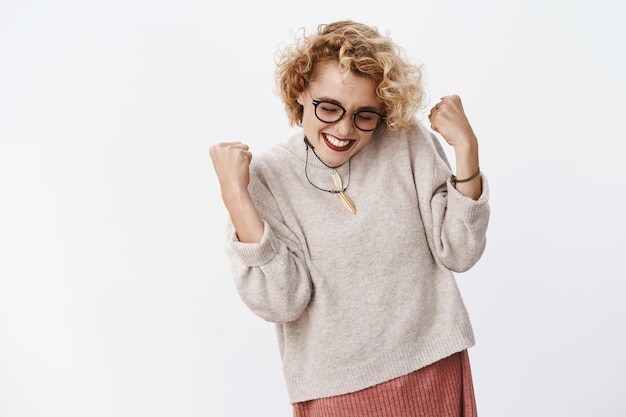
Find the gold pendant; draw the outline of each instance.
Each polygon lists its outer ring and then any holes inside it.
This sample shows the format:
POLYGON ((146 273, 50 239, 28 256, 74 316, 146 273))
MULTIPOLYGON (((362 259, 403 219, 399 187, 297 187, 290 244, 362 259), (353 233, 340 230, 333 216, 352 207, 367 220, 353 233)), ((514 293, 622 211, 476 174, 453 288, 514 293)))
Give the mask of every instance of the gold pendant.
POLYGON ((339 200, 345 208, 353 214, 356 214, 356 209, 354 204, 350 198, 342 191, 337 194, 339 199, 339 200))
POLYGON ((352 201, 344 192, 345 191, 343 187, 341 178, 339 174, 337 173, 335 169, 331 169, 331 176, 333 181, 338 189, 337 193, 339 200, 345 208, 353 214, 356 214, 356 209, 354 204, 352 201))

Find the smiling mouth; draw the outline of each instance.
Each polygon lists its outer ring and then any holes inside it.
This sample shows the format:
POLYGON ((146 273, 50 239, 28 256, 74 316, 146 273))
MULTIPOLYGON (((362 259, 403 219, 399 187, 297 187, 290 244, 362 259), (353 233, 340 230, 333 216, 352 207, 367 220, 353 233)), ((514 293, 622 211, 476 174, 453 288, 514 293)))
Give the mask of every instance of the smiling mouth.
POLYGON ((351 148, 356 141, 354 140, 342 140, 328 134, 324 133, 321 135, 324 139, 326 145, 331 149, 335 151, 340 152, 346 151, 351 148))

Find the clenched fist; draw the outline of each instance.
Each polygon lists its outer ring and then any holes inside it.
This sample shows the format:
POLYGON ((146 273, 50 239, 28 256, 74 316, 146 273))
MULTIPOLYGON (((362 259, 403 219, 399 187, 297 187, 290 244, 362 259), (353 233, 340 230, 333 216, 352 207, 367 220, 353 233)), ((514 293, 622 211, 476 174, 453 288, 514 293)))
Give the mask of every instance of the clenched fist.
POLYGON ((238 193, 246 190, 250 180, 249 166, 252 158, 252 154, 249 150, 248 145, 238 142, 223 142, 210 147, 209 152, 211 159, 221 187, 223 197, 231 193, 238 193))
POLYGON ((477 141, 476 137, 465 114, 460 97, 457 95, 451 95, 442 98, 431 110, 429 117, 432 129, 443 137, 449 145, 456 147, 475 146, 477 141))

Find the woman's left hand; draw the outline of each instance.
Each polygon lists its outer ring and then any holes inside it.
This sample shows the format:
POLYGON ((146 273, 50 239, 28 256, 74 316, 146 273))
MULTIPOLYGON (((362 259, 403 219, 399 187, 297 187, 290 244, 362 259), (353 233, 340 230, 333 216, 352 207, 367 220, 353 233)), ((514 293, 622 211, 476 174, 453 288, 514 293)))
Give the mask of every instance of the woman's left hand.
POLYGON ((429 114, 432 129, 443 137, 447 143, 455 148, 475 147, 477 144, 477 139, 465 114, 461 100, 458 95, 450 95, 442 98, 431 110, 429 114))
POLYGON ((479 166, 478 141, 466 116, 459 96, 451 95, 442 98, 431 110, 429 117, 432 129, 443 137, 447 143, 454 148, 456 163, 456 178, 465 180, 455 184, 457 190, 462 194, 475 200, 479 198, 482 192, 482 184, 481 177, 475 174, 480 173, 479 166))

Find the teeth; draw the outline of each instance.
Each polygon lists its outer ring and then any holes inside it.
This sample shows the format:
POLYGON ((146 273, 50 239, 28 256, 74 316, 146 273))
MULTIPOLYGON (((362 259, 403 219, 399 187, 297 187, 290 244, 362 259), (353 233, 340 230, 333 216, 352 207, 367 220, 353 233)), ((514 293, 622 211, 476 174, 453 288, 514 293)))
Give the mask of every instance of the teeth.
POLYGON ((349 140, 340 140, 332 136, 328 135, 326 135, 327 140, 333 145, 337 147, 343 147, 347 146, 350 142, 349 140))

